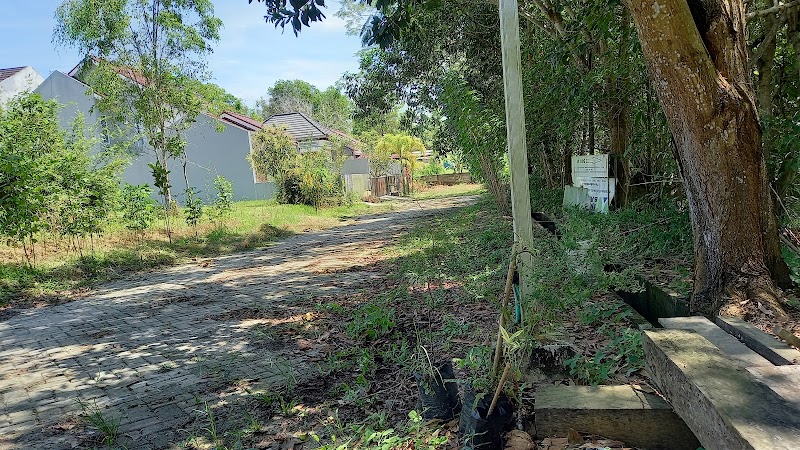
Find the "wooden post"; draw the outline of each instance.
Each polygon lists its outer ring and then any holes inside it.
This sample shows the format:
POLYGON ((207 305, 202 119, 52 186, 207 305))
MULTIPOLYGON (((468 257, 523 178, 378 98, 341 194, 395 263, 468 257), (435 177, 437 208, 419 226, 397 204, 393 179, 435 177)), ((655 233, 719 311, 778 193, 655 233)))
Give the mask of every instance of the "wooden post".
POLYGON ((524 107, 522 84, 519 28, 518 7, 517 0, 499 0, 500 27, 505 98, 508 149, 511 183, 511 198, 514 234, 518 250, 518 270, 520 274, 520 289, 523 296, 528 296, 532 261, 532 250, 533 238, 530 197, 524 107))

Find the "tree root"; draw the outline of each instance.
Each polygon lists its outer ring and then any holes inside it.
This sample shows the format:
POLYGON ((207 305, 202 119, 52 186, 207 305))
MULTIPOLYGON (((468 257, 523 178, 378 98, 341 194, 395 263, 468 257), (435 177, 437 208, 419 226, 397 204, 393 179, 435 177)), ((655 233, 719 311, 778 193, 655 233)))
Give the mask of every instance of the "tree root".
POLYGON ((759 276, 761 277, 748 277, 740 279, 737 283, 733 283, 733 287, 727 289, 729 303, 721 305, 719 312, 725 315, 731 315, 740 316, 738 305, 743 302, 750 301, 754 302, 763 313, 767 315, 771 312, 774 316, 775 321, 781 324, 786 323, 790 318, 783 307, 784 299, 781 292, 776 287, 772 280, 768 277, 759 276))

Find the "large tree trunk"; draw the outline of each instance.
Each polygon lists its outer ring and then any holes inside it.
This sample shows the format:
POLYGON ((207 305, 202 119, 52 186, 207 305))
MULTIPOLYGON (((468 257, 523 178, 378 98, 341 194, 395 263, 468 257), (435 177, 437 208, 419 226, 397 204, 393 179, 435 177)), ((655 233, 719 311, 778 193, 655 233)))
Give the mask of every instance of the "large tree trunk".
POLYGON ((775 217, 761 145, 761 130, 750 77, 745 40, 745 10, 741 0, 692 0, 691 6, 684 0, 629 0, 652 81, 665 112, 677 147, 678 162, 682 170, 693 229, 695 254, 695 281, 691 309, 711 314, 715 312, 731 297, 744 296, 760 301, 783 315, 772 280, 788 284, 788 270, 781 257, 775 217))

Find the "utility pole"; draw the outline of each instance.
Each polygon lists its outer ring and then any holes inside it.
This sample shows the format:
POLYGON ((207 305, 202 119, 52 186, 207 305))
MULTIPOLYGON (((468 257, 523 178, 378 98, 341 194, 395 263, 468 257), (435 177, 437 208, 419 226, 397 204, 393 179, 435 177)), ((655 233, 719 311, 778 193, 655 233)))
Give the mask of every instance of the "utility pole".
POLYGON ((514 235, 518 250, 518 271, 520 275, 520 288, 523 298, 530 293, 533 237, 528 170, 524 106, 522 85, 518 6, 517 0, 499 0, 500 27, 505 100, 508 151, 511 180, 511 199, 514 235))

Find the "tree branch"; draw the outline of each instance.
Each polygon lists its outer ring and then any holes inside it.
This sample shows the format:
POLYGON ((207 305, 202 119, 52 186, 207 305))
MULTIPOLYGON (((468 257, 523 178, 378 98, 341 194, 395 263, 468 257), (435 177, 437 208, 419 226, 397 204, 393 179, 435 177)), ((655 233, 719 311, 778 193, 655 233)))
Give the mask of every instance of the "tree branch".
POLYGON ((772 7, 757 11, 751 12, 746 15, 746 19, 749 20, 760 17, 766 16, 775 13, 782 12, 782 11, 800 6, 800 0, 796 0, 791 2, 777 5, 772 7))

